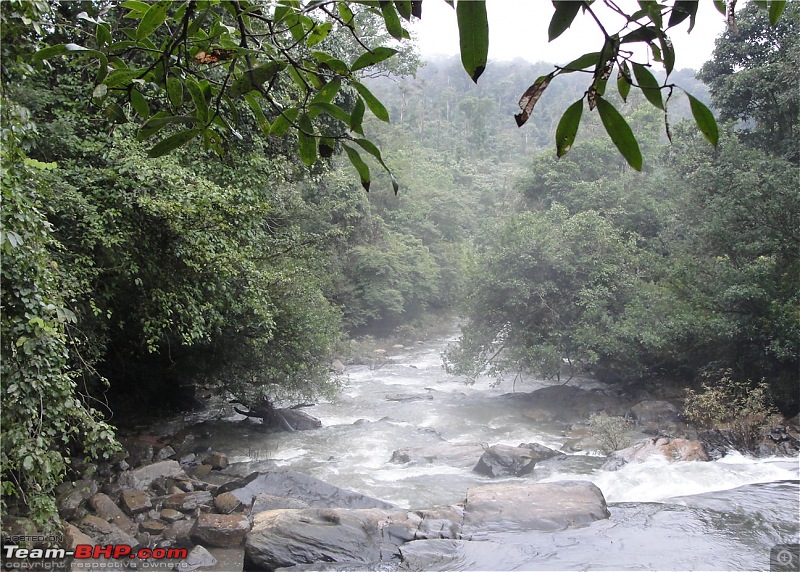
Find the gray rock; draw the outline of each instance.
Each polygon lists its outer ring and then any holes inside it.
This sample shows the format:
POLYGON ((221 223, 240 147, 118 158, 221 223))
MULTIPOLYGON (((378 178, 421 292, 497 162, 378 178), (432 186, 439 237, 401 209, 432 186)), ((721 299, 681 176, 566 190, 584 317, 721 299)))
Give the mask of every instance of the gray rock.
POLYGON ((602 392, 585 390, 577 387, 566 385, 557 385, 539 389, 529 393, 517 393, 505 394, 499 398, 505 401, 512 401, 525 408, 524 415, 539 422, 550 422, 569 423, 588 419, 591 414, 603 410, 616 404, 616 400, 602 392))
POLYGON ((438 529, 442 535, 457 536, 460 531, 460 522, 447 520, 447 516, 460 517, 460 511, 454 509, 414 512, 385 509, 335 509, 306 509, 300 510, 284 509, 262 512, 254 518, 253 530, 248 534, 245 546, 247 560, 257 569, 268 569, 317 563, 353 563, 359 569, 374 569, 374 563, 391 561, 399 557, 399 546, 413 540, 420 534, 425 538, 436 536, 438 529), (421 528, 427 519, 428 527, 421 528))
POLYGON ((462 468, 473 468, 476 460, 484 451, 484 447, 480 443, 470 444, 453 444, 445 442, 424 446, 404 448, 394 451, 390 461, 394 463, 417 465, 426 465, 430 464, 443 465, 462 468))
POLYGON ((158 535, 162 534, 167 526, 165 523, 158 520, 147 520, 140 523, 139 526, 139 530, 153 535, 158 535))
POLYGON ((174 477, 183 476, 185 479, 185 474, 177 461, 171 460, 165 460, 122 473, 119 478, 119 483, 123 489, 137 489, 144 490, 151 486, 159 477, 174 477))
POLYGON ((165 539, 174 540, 177 545, 184 546, 188 546, 192 545, 191 536, 195 521, 194 519, 187 519, 183 520, 179 520, 171 524, 164 530, 163 535, 165 539))
POLYGON ((228 458, 226 454, 218 451, 211 451, 205 461, 205 463, 211 465, 212 469, 221 470, 227 468, 229 463, 228 458))
POLYGON ((333 359, 330 366, 330 370, 338 375, 344 374, 345 370, 345 365, 338 359, 333 359))
POLYGON ((186 559, 180 564, 179 569, 188 572, 190 572, 199 568, 209 568, 214 566, 217 564, 217 560, 204 546, 195 546, 189 553, 186 559))
POLYGON ((202 545, 226 548, 235 547, 241 545, 250 530, 250 523, 247 517, 237 514, 229 515, 204 513, 198 517, 191 535, 192 540, 202 545))
POLYGON ((654 401, 644 400, 631 407, 631 413, 636 420, 640 423, 655 423, 674 422, 679 420, 679 410, 672 404, 665 401, 654 401))
POLYGON ((467 492, 467 497, 464 512, 464 534, 475 537, 485 532, 528 530, 555 531, 610 517, 602 491, 589 481, 561 481, 550 483, 534 483, 526 484, 512 483, 494 484, 471 488, 467 492))
POLYGON ((81 520, 78 524, 78 528, 84 533, 93 538, 97 543, 102 545, 115 544, 124 544, 130 546, 135 550, 139 545, 138 539, 124 531, 119 527, 93 515, 88 515, 81 520))
POLYGON ((232 493, 229 492, 225 492, 214 498, 214 505, 218 512, 225 514, 230 514, 237 510, 246 508, 242 501, 232 493))
POLYGON ((520 447, 513 447, 505 445, 493 445, 485 451, 472 471, 491 477, 523 476, 532 473, 538 457, 531 449, 520 447))
POLYGON ((169 459, 176 456, 176 452, 171 446, 167 445, 159 450, 157 454, 156 452, 155 459, 157 461, 161 461, 169 459))
POLYGON ((209 507, 213 505, 213 497, 211 493, 207 491, 196 491, 183 493, 173 494, 163 499, 163 507, 178 510, 182 512, 190 512, 201 507, 209 507))
POLYGON ((258 494, 265 493, 280 497, 298 499, 313 507, 376 508, 394 508, 392 504, 332 485, 304 474, 292 471, 275 471, 267 473, 253 473, 247 477, 220 487, 216 493, 232 492, 243 504, 251 505, 258 494))
POLYGON ((166 508, 161 511, 159 517, 161 519, 168 523, 172 523, 185 518, 185 514, 177 510, 173 509, 166 508))
POLYGON ((255 497, 251 511, 253 515, 269 510, 282 509, 294 509, 309 508, 309 504, 301 500, 292 498, 272 495, 268 493, 260 493, 255 497))
POLYGON ((137 514, 149 511, 152 507, 152 502, 149 495, 145 491, 133 489, 123 491, 121 497, 121 503, 122 507, 129 515, 133 516, 137 514))
POLYGON ((62 519, 76 520, 84 516, 87 512, 85 508, 87 499, 98 492, 98 486, 93 480, 85 479, 71 483, 65 483, 59 487, 57 498, 57 503, 58 511, 62 519))
POLYGON ((117 518, 124 517, 126 516, 113 500, 107 495, 105 493, 99 492, 88 499, 89 504, 97 515, 107 521, 111 521, 117 518))

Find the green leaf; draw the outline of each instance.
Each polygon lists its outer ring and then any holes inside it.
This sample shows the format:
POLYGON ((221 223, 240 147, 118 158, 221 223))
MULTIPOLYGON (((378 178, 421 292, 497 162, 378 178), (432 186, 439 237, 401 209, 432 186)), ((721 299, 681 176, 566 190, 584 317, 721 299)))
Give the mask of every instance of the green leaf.
POLYGON ((177 78, 171 76, 167 78, 166 83, 168 98, 171 105, 176 110, 181 107, 183 100, 183 83, 177 78))
POLYGON ((110 45, 112 42, 112 36, 110 31, 110 27, 106 24, 102 23, 98 23, 96 30, 96 40, 99 48, 110 45))
POLYGON ((273 61, 263 65, 243 72, 241 76, 229 87, 228 94, 232 99, 236 99, 251 91, 258 89, 265 83, 273 78, 278 72, 286 67, 286 62, 279 62, 273 61))
POLYGON ((317 23, 307 37, 306 44, 309 47, 313 47, 326 39, 332 29, 332 22, 325 22, 323 23, 317 23))
POLYGON ((583 110, 583 97, 568 107, 559 121, 556 131, 556 139, 557 157, 561 157, 567 153, 573 144, 580 124, 583 110))
POLYGON ((91 49, 72 43, 68 44, 60 44, 48 47, 38 51, 33 57, 34 62, 38 62, 62 55, 73 54, 80 54, 92 56, 100 58, 104 62, 108 63, 105 54, 100 51, 91 49))
POLYGON ((291 123, 295 121, 299 113, 299 109, 295 107, 290 108, 285 110, 274 120, 270 131, 270 135, 279 136, 283 136, 291 126, 291 123))
POLYGON ((111 70, 103 81, 104 84, 111 88, 123 86, 127 85, 134 79, 139 77, 143 72, 144 70, 123 68, 121 69, 111 70))
POLYGON ((551 42, 558 37, 570 27, 583 3, 582 1, 568 0, 553 0, 555 11, 551 19, 548 30, 548 38, 551 42))
POLYGON ((143 16, 151 6, 146 2, 138 0, 125 0, 124 2, 120 3, 120 7, 130 10, 134 12, 138 12, 143 16))
POLYGON ((195 112, 198 119, 202 124, 208 121, 208 103, 205 95, 205 91, 199 83, 193 78, 187 78, 185 83, 195 106, 195 112))
POLYGON ((485 0, 459 0, 456 7, 457 19, 459 31, 461 60, 463 67, 476 84, 487 64, 489 41, 489 28, 485 0))
POLYGON ((769 19, 770 23, 773 27, 777 25, 786 6, 787 2, 786 0, 771 0, 769 7, 769 19))
POLYGON ((350 114, 334 104, 325 102, 312 102, 309 106, 309 114, 312 118, 316 117, 319 113, 325 113, 349 126, 350 122, 350 114))
POLYGON ((725 0, 713 0, 714 7, 724 16, 728 15, 727 14, 727 6, 725 0))
POLYGON ((299 152, 302 162, 307 166, 311 166, 316 162, 317 156, 317 143, 314 134, 314 128, 310 117, 305 113, 301 113, 297 119, 299 128, 297 132, 299 148, 299 152))
POLYGON ((378 47, 373 50, 360 55, 355 61, 351 67, 351 71, 356 71, 383 61, 398 53, 398 51, 394 49, 386 47, 378 47))
POLYGON ((362 187, 368 192, 370 187, 370 170, 367 164, 362 160, 360 155, 356 150, 343 143, 343 147, 351 163, 355 168, 359 174, 362 187))
POLYGON ((668 27, 671 28, 683 22, 686 18, 690 18, 690 24, 688 32, 690 32, 694 26, 696 14, 698 9, 699 0, 676 0, 669 18, 668 27))
POLYGON ((271 127, 270 123, 264 114, 260 104, 257 99, 253 94, 246 94, 244 97, 254 114, 259 127, 265 136, 269 136, 271 127))
POLYGON ((389 113, 383 105, 363 84, 353 81, 352 85, 363 99, 370 111, 379 119, 388 123, 390 120, 389 113))
POLYGON ((321 102, 330 103, 339 91, 341 86, 341 80, 337 78, 330 81, 317 92, 312 99, 310 103, 317 103, 321 102))
POLYGON ((641 171, 642 165, 642 156, 638 143, 625 119, 622 116, 611 104, 601 97, 596 97, 596 106, 600 115, 601 120, 606 130, 612 141, 631 167, 638 171, 641 171))
POLYGON ((585 69, 589 67, 596 67, 601 54, 600 52, 590 52, 582 55, 564 66, 561 67, 561 73, 569 73, 585 69))
POLYGON ((718 143, 719 136, 717 123, 712 113, 705 105, 687 92, 690 103, 691 112, 700 130, 709 141, 716 147, 718 143))
POLYGON ((353 26, 354 17, 353 13, 344 1, 337 3, 337 9, 340 17, 344 24, 349 27, 353 26))
POLYGON ((130 94, 130 99, 131 105, 138 115, 143 119, 148 119, 150 112, 148 103, 145 97, 136 89, 131 89, 130 94))
POLYGON ((137 141, 143 141, 151 137, 167 125, 178 123, 190 125, 194 124, 196 119, 191 116, 173 116, 164 111, 160 111, 147 120, 138 131, 137 136, 137 141))
POLYGON ((650 42, 654 40, 658 37, 658 29, 651 26, 644 26, 634 30, 622 37, 620 41, 621 44, 639 42, 650 42))
POLYGON ((167 10, 171 4, 171 0, 159 0, 154 4, 152 4, 142 18, 136 31, 136 39, 139 40, 146 38, 165 21, 167 10))
POLYGON ((351 130, 359 134, 363 134, 363 129, 362 125, 365 112, 365 107, 364 102, 361 98, 357 98, 350 116, 349 125, 351 130))
POLYGON ((647 68, 640 64, 632 61, 633 72, 639 86, 645 96, 649 102, 659 109, 664 110, 660 86, 657 80, 647 68))
POLYGON ((667 75, 671 74, 674 68, 675 58, 675 53, 673 45, 670 39, 665 35, 661 35, 659 38, 659 42, 661 47, 663 58, 664 67, 667 75))
POLYGON ((401 22, 397 12, 391 2, 387 1, 381 1, 381 11, 387 30, 391 36, 398 40, 402 40, 404 36, 401 22))
POLYGON ((184 145, 202 133, 203 133, 204 129, 191 129, 176 133, 165 138, 149 150, 148 155, 150 158, 154 158, 162 156, 184 145))
POLYGON ((617 85, 618 91, 623 101, 626 102, 631 88, 631 74, 627 62, 623 62, 623 66, 619 70, 617 78, 617 85))

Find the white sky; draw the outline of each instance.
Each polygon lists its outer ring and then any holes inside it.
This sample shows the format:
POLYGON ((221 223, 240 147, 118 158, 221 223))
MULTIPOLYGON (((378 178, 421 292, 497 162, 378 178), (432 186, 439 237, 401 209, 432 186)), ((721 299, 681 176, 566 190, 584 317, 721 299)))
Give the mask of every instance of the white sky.
MULTIPOLYGON (((512 60, 518 56, 532 62, 540 61, 557 64, 566 63, 587 52, 599 51, 602 46, 602 36, 590 16, 580 12, 570 28, 551 43, 547 43, 547 32, 550 19, 553 13, 553 4, 548 0, 486 0, 490 31, 489 60, 512 60)), ((670 34, 676 53, 675 69, 690 68, 697 69, 710 58, 714 45, 714 39, 725 29, 725 18, 717 12, 710 0, 701 0, 695 26, 691 34, 687 34, 689 23, 688 18, 670 34)), ((423 3, 422 19, 412 25, 418 39, 421 54, 425 57, 439 54, 450 55, 457 54, 459 45, 455 11, 443 0, 429 0, 423 3)), ((617 4, 624 9, 638 5, 630 0, 618 0, 617 4)), ((608 27, 608 32, 613 33, 619 30, 608 27)), ((597 8, 606 8, 598 1, 597 8)))

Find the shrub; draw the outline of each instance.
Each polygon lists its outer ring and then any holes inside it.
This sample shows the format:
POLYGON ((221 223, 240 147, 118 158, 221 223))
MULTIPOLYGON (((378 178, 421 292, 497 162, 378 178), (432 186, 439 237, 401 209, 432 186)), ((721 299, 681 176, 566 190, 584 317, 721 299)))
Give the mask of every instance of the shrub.
POLYGON ((612 452, 623 448, 629 445, 630 438, 627 432, 629 427, 629 422, 626 418, 618 416, 610 416, 603 414, 593 414, 589 420, 589 425, 590 431, 599 443, 604 453, 608 454, 612 452))

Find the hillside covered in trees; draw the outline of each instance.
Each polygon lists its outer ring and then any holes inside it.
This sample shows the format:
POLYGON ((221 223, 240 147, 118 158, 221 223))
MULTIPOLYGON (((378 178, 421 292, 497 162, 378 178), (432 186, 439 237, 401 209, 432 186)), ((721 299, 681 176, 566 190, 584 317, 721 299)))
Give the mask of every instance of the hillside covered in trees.
MULTIPOLYGON (((714 109, 722 122, 716 148, 693 126, 691 100, 676 90, 669 102, 669 142, 663 112, 638 90, 624 101, 614 85, 606 93, 635 133, 644 159, 641 171, 633 169, 608 137, 598 114, 586 111, 570 153, 558 160, 552 143, 565 108, 584 95, 586 78, 578 73, 558 78, 540 98, 530 123, 519 129, 512 118, 531 79, 553 70, 551 63, 493 62, 475 86, 457 58, 423 62, 409 49, 363 82, 383 105, 391 123, 367 115, 364 125, 400 187, 395 195, 390 177, 374 160, 369 193, 354 176, 347 155, 330 153, 309 165, 284 138, 259 136, 263 125, 245 113, 248 102, 236 100, 238 142, 225 144, 222 156, 205 150, 199 139, 160 156, 125 116, 157 117, 156 104, 142 100, 123 108, 101 106, 103 94, 86 90, 94 70, 85 59, 55 58, 40 66, 24 65, 26 29, 6 15, 3 68, 3 210, 2 263, 3 503, 22 502, 40 519, 54 512, 51 491, 68 470, 68 456, 113 449, 113 426, 139 409, 170 411, 185 405, 184 389, 204 384, 248 404, 270 399, 311 399, 337 391, 328 367, 348 338, 426 325, 433 316, 461 316, 465 324, 460 340, 444 356, 448 370, 474 378, 481 374, 567 377, 578 373, 642 384, 679 383, 695 389, 735 380, 737 389, 767 383, 770 403, 787 415, 797 414, 800 357, 800 207, 796 71, 800 55, 798 6, 790 5, 776 27, 750 2, 702 70, 676 70, 669 78, 714 109)), ((58 8, 76 26, 38 29, 52 44, 84 41, 86 3, 61 3, 58 8)), ((335 100, 350 111, 364 105, 350 92, 335 100)), ((353 52, 352 42, 327 39, 342 55, 353 52)), ((181 101, 195 97, 176 88, 169 97, 181 101)), ((277 85, 281 97, 293 98, 292 85, 277 85)))

